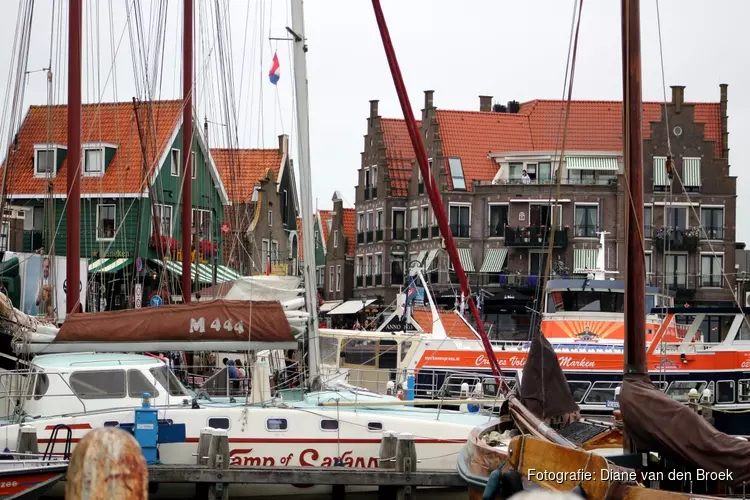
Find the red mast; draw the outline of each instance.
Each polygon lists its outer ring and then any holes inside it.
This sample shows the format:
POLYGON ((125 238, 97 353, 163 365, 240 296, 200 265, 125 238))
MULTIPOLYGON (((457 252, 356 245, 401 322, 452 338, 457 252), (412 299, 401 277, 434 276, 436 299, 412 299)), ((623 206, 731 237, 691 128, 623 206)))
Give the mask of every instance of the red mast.
POLYGON ((82 0, 69 0, 69 47, 68 56, 69 60, 68 79, 68 137, 67 169, 66 250, 66 314, 80 311, 80 174, 81 152, 81 93, 82 23, 82 0), (74 285, 79 281, 79 286, 74 285))
POLYGON ((182 290, 183 304, 191 303, 192 245, 192 167, 191 163, 192 151, 192 107, 193 39, 192 35, 193 17, 193 0, 184 0, 183 47, 183 107, 182 134, 183 174, 182 197, 182 290))
POLYGON ((469 307, 473 316, 485 351, 494 375, 500 380, 501 371, 489 340, 484 329, 478 310, 471 294, 467 278, 460 261, 437 185, 432 173, 428 168, 427 153, 417 126, 408 97, 395 53, 379 0, 373 0, 373 5, 384 48, 411 140, 422 175, 425 180, 426 191, 437 220, 440 232, 444 239, 447 252, 457 274, 462 295, 467 298, 469 307))

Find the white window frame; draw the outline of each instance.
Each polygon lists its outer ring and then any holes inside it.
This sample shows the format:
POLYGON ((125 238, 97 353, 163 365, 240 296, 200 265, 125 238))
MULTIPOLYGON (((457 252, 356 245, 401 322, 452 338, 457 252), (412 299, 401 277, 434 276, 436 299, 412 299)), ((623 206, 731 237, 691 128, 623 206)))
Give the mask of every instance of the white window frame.
POLYGON ((363 181, 364 188, 367 189, 372 186, 372 180, 369 167, 366 167, 362 170, 364 170, 363 181))
MULTIPOLYGON (((505 206, 507 209, 506 213, 507 219, 507 224, 510 224, 510 204, 507 202, 487 202, 487 225, 489 229, 491 218, 491 208, 499 206, 505 206)), ((497 239, 504 238, 505 231, 504 233, 504 229, 500 236, 491 235, 490 238, 499 238, 497 239)))
POLYGON ((365 222, 365 213, 363 212, 358 212, 357 215, 357 232, 360 233, 364 232, 365 222))
POLYGON ((115 203, 101 203, 96 205, 96 241, 114 241, 116 237, 117 229, 117 221, 116 217, 117 211, 117 207, 115 203), (101 221, 100 210, 103 207, 112 207, 114 210, 114 223, 113 221, 114 230, 113 228, 114 233, 111 238, 101 237, 100 234, 100 225, 101 221))
POLYGON ((364 257, 363 255, 359 255, 357 257, 355 273, 356 271, 356 277, 362 277, 363 275, 364 257))
POLYGON ((273 210, 271 209, 268 210, 267 221, 268 227, 273 227, 273 210))
POLYGON ((472 204, 464 202, 449 202, 448 207, 449 208, 448 213, 449 225, 452 223, 450 218, 451 212, 451 207, 455 206, 458 207, 468 207, 469 211, 468 221, 469 223, 469 228, 471 227, 472 213, 472 204))
MULTIPOLYGON (((702 209, 722 209, 722 225, 721 227, 724 238, 720 239, 714 239, 709 237, 707 241, 725 241, 726 237, 726 205, 708 204, 701 204, 698 211, 700 220, 700 227, 705 228, 703 221, 703 214, 702 209)), ((704 239, 704 235, 702 232, 699 239, 704 239)))
POLYGON ((689 253, 684 251, 670 251, 663 254, 660 259, 664 267, 662 273, 664 279, 668 281, 671 278, 676 278, 682 273, 677 273, 678 269, 674 268, 672 276, 668 274, 668 269, 667 260, 675 256, 685 256, 685 262, 684 275, 685 285, 688 285, 690 276, 689 272, 690 266, 690 260, 689 253))
POLYGON ((104 175, 105 169, 105 148, 102 146, 89 146, 83 148, 83 170, 82 175, 85 177, 100 177, 104 175), (100 155, 99 170, 89 170, 88 167, 87 156, 86 152, 92 152, 97 151, 100 155))
POLYGON ((453 190, 460 191, 468 191, 468 185, 466 179, 465 171, 460 157, 449 157, 448 160, 449 174, 451 177, 451 181, 453 185, 453 190), (451 160, 457 160, 459 166, 461 170, 460 178, 462 183, 463 183, 463 187, 456 187, 455 183, 459 176, 454 175, 453 169, 451 167, 451 160))
MULTIPOLYGON (((574 202, 573 224, 573 228, 574 232, 573 236, 576 238, 582 238, 586 239, 591 238, 600 239, 596 234, 598 228, 602 228, 600 223, 601 219, 600 206, 598 202, 574 202), (596 218, 593 236, 578 236, 576 232, 577 226, 577 221, 576 213, 578 207, 596 207, 596 218)), ((652 216, 653 218, 653 211, 652 216)))
POLYGON ((191 151, 191 177, 194 181, 197 177, 197 170, 196 166, 197 164, 196 160, 197 156, 195 151, 191 151))
POLYGON ((340 292, 341 288, 341 265, 336 265, 336 292, 340 292))
POLYGON ((212 227, 213 223, 211 215, 211 211, 207 209, 192 208, 192 219, 191 228, 196 230, 195 231, 194 235, 198 236, 198 227, 197 225, 198 217, 195 216, 200 213, 204 213, 208 214, 208 221, 209 225, 208 234, 203 234, 203 239, 212 240, 212 227))
POLYGON ((11 222, 4 221, 0 230, 0 251, 8 251, 9 247, 10 223, 11 222))
POLYGON ((416 229, 420 227, 419 225, 420 207, 410 207, 409 216, 409 227, 412 229, 416 229))
POLYGON ((49 176, 53 178, 56 177, 57 169, 57 154, 59 147, 54 145, 40 145, 38 146, 34 145, 34 177, 41 178, 45 178, 49 176), (51 172, 39 172, 38 168, 39 166, 39 152, 52 152, 53 156, 53 162, 51 172))
POLYGON ((336 228, 333 232, 333 247, 336 248, 338 247, 338 231, 336 228))
POLYGON ((278 240, 271 240, 270 253, 271 251, 271 260, 272 266, 276 260, 277 265, 278 264, 280 263, 279 250, 279 244, 278 240))
POLYGON ((375 253, 373 276, 376 276, 381 275, 382 277, 383 265, 383 254, 381 253, 375 253))
POLYGON ((380 209, 376 211, 375 218, 374 222, 376 231, 377 230, 382 229, 382 217, 383 211, 384 210, 380 209))
POLYGON ((653 253, 651 250, 647 250, 644 252, 645 254, 646 276, 647 280, 648 285, 649 276, 654 276, 653 267, 653 253))
POLYGON ((365 232, 369 232, 375 229, 374 228, 375 223, 373 219, 374 215, 374 213, 371 209, 370 211, 366 212, 365 221, 365 232))
POLYGON ((701 288, 707 288, 716 289, 723 288, 724 280, 725 258, 725 253, 717 251, 715 252, 706 251, 704 252, 700 252, 700 267, 699 271, 701 278, 701 288), (703 285, 702 280, 703 276, 711 276, 712 278, 716 276, 713 272, 709 275, 710 274, 704 274, 703 269, 703 257, 721 257, 721 269, 719 275, 719 286, 707 286, 703 285))
POLYGON ((373 187, 377 187, 378 177, 378 166, 373 164, 370 168, 370 185, 373 187))
POLYGON ((176 148, 172 148, 170 152, 170 172, 171 176, 175 177, 179 177, 181 172, 181 151, 176 148), (177 158, 175 161, 175 154, 176 153, 177 158))
POLYGON ((270 240, 266 238, 261 239, 261 267, 260 272, 265 273, 268 268, 268 260, 269 256, 268 255, 270 251, 270 240))
MULTIPOLYGON (((159 220, 160 224, 160 236, 167 236, 172 237, 173 227, 173 206, 165 204, 154 203, 154 206, 158 213, 159 220), (165 207, 169 209, 169 230, 167 235, 162 231, 163 227, 163 221, 165 218, 164 211, 165 207)), ((153 235, 153 221, 151 225, 151 232, 153 235)))
MULTIPOLYGON (((555 205, 553 201, 533 202, 529 202, 528 208, 527 221, 525 222, 526 226, 531 224, 531 219, 530 214, 532 206, 547 206, 553 209, 555 205)), ((557 230, 561 230, 563 227, 562 220, 563 222, 563 204, 558 202, 558 211, 559 211, 557 219, 558 225, 557 230)), ((552 222, 550 219, 550 224, 552 222)))
POLYGON ((368 254, 366 257, 366 262, 365 266, 366 272, 366 276, 371 276, 373 275, 374 267, 374 263, 373 254, 368 254))
POLYGON ((335 268, 332 264, 329 267, 329 292, 333 292, 334 290, 335 268))

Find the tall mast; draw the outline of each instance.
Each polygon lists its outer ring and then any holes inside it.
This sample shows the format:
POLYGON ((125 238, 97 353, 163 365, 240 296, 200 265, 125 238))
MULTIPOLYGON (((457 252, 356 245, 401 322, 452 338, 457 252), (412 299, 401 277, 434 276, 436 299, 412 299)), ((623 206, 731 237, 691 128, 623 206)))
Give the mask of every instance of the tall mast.
POLYGON ((67 179, 66 240, 66 278, 67 282, 66 299, 66 313, 70 314, 80 310, 80 287, 75 285, 80 283, 80 172, 81 150, 81 90, 82 26, 82 0, 69 0, 69 32, 68 57, 69 61, 68 78, 68 128, 67 179))
POLYGON ((625 354, 624 373, 646 373, 645 318, 645 254, 643 232, 643 157, 642 130, 642 92, 639 0, 622 0, 622 63, 623 85, 623 145, 626 188, 626 219, 625 260, 627 264, 625 274, 625 312, 624 316, 625 338, 624 346, 625 354))
POLYGON ((192 113, 193 47, 192 29, 193 25, 193 0, 184 0, 183 45, 183 99, 182 142, 183 168, 182 203, 182 291, 183 303, 190 303, 192 292, 191 285, 192 265, 192 226, 191 222, 192 216, 192 168, 191 161, 193 117, 192 113))
POLYGON ((290 30, 294 40, 294 74, 298 136, 298 166, 300 174, 300 196, 304 253, 308 256, 304 262, 305 297, 308 310, 308 367, 311 385, 317 384, 320 356, 317 314, 317 301, 315 267, 315 250, 312 204, 312 194, 309 137, 308 88, 306 65, 306 55, 307 49, 305 38, 303 0, 291 0, 292 29, 290 30))
POLYGON ((437 220, 440 232, 443 237, 450 260, 458 276, 462 296, 466 297, 485 351, 494 375, 499 379, 501 371, 493 350, 485 331, 477 307, 472 298, 467 278, 460 261, 437 185, 432 173, 428 167, 427 153, 417 126, 399 67, 379 0, 372 0, 379 29, 389 65, 411 140, 422 176, 426 180, 425 185, 429 200, 437 220))

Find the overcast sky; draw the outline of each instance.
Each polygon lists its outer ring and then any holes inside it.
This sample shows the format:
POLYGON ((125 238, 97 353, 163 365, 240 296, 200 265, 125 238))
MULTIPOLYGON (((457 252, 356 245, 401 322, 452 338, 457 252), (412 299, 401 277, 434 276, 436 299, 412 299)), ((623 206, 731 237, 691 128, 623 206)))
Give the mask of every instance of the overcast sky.
MULTIPOLYGON (((499 101, 561 98, 573 4, 573 0, 473 0, 461 3, 444 0, 381 0, 415 114, 419 116, 425 89, 435 89, 435 105, 444 109, 478 109, 478 94, 492 95, 499 101)), ((335 189, 352 205, 370 99, 379 99, 381 116, 402 117, 369 0, 306 0, 305 11, 307 29, 313 193, 321 208, 328 208, 335 189)), ((267 39, 287 36, 284 26, 291 25, 288 0, 219 0, 226 39, 218 43, 214 1, 202 0, 196 3, 196 97, 199 115, 219 124, 210 124, 211 143, 226 142, 226 123, 236 123, 240 147, 275 147, 277 134, 290 133, 296 157, 291 50, 289 42, 267 39), (267 78, 274 51, 278 53, 282 74, 277 88, 267 78), (233 76, 234 102, 223 103, 221 74, 233 76), (236 120, 226 114, 226 108, 235 110, 236 120), (226 70, 220 70, 221 54, 226 70)), ((666 86, 686 85, 686 101, 719 101, 719 83, 729 83, 729 137, 731 173, 738 176, 738 213, 750 213, 750 176, 746 172, 750 151, 750 77, 746 24, 750 14, 750 3, 745 0, 660 0, 666 86)), ((84 102, 129 100, 135 95, 144 96, 144 65, 133 59, 126 19, 134 20, 134 3, 141 4, 142 38, 134 32, 133 46, 154 53, 159 3, 146 0, 84 1, 84 102)), ((598 0, 584 2, 573 98, 593 100, 621 100, 620 1, 598 0)), ((52 17, 52 6, 67 8, 67 1, 36 0, 28 70, 46 68, 52 59, 53 75, 52 101, 65 102, 66 22, 52 17)), ((179 98, 181 94, 181 1, 171 0, 166 9, 162 63, 158 64, 159 79, 153 84, 154 69, 149 67, 155 98, 179 98)), ((655 0, 642 0, 643 92, 644 100, 663 100, 655 0)), ((9 72, 19 0, 4 2, 4 15, 0 20, 0 71, 9 72)), ((48 103, 45 72, 29 73, 23 106, 48 103)), ((739 216, 738 240, 750 241, 750 223, 739 216)), ((3 96, 8 84, 0 80, 3 96)))

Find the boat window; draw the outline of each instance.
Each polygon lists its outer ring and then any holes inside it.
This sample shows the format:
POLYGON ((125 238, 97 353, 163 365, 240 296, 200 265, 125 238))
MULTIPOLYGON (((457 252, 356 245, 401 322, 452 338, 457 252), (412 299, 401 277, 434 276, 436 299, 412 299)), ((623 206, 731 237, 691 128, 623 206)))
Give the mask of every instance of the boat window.
POLYGON ((329 419, 325 419, 321 420, 320 425, 321 430, 328 431, 334 431, 338 430, 339 426, 339 422, 337 420, 329 419))
POLYGON ((750 379, 745 379, 743 380, 739 380, 738 385, 739 383, 738 390, 738 402, 742 403, 746 402, 750 402, 750 379))
POLYGON ((393 340, 379 340, 378 368, 395 369, 398 365, 398 349, 397 342, 393 340))
POLYGON ((676 400, 682 402, 688 402, 688 394, 691 389, 696 389, 700 398, 702 392, 706 387, 707 383, 704 381, 673 381, 667 391, 667 395, 676 400))
POLYGON ((69 378, 70 386, 76 395, 81 399, 100 399, 123 398, 126 396, 125 370, 102 370, 100 371, 89 371, 73 372, 69 378))
POLYGON ((735 382, 731 380, 725 380, 723 381, 718 381, 716 387, 717 387, 715 400, 717 404, 728 403, 733 403, 735 398, 735 382))
POLYGON ((128 370, 128 393, 130 398, 142 398, 144 393, 149 393, 152 398, 158 397, 159 393, 158 389, 138 370, 128 370))
POLYGON ((578 311, 593 312, 624 313, 624 294, 620 292, 586 291, 579 291, 570 291, 556 292, 561 294, 562 301, 555 299, 555 307, 558 312, 574 312, 578 311))
POLYGON ((288 424, 287 419, 283 418, 270 418, 266 420, 266 429, 269 431, 284 431, 288 429, 288 424))
POLYGON ((215 429, 229 429, 230 425, 229 418, 225 417, 213 417, 208 419, 208 427, 215 429))
POLYGON ((377 341, 373 340, 353 339, 349 339, 342 347, 342 351, 345 363, 348 364, 355 365, 376 366, 377 350, 377 341))
POLYGON ((159 384, 164 388, 165 388, 170 396, 186 396, 188 395, 181 383, 168 368, 166 365, 160 365, 149 370, 159 384))
POLYGON ((571 393, 576 403, 581 403, 588 390, 592 383, 585 381, 568 381, 568 385, 571 393))
POLYGON ((338 360, 336 359, 338 348, 339 339, 337 338, 328 337, 320 336, 320 341, 321 363, 327 364, 338 365, 338 360))
POLYGON ((384 425, 380 422, 369 422, 367 425, 367 429, 370 431, 382 431, 384 425))
POLYGON ((117 421, 105 421, 103 425, 105 427, 119 427, 119 422, 117 421))
POLYGON ((406 356, 407 355, 412 343, 409 341, 405 341, 401 343, 401 352, 400 361, 404 361, 404 360, 406 356))
POLYGON ((663 392, 665 391, 668 385, 669 384, 665 381, 653 381, 653 385, 658 389, 663 392))
POLYGON ((33 395, 35 400, 40 400, 47 391, 49 387, 49 380, 47 375, 42 373, 38 373, 36 378, 35 387, 33 395))
POLYGON ((593 385, 585 399, 585 403, 594 404, 605 404, 609 401, 615 401, 615 389, 622 384, 619 382, 608 382, 596 381, 593 385))

